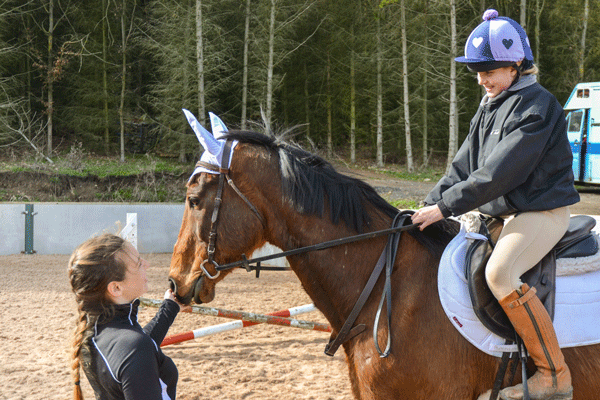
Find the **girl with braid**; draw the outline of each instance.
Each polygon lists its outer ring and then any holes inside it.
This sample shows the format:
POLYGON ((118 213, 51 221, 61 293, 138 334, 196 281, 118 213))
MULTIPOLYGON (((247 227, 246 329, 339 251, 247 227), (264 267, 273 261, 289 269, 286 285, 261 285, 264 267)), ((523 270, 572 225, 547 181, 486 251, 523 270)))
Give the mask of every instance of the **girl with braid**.
POLYGON ((165 299, 154 318, 143 329, 137 321, 138 298, 147 291, 146 273, 149 265, 131 244, 118 236, 108 233, 88 240, 79 246, 73 253, 68 264, 69 280, 76 299, 79 315, 73 342, 73 358, 74 400, 83 399, 80 383, 80 370, 83 370, 95 393, 96 399, 131 399, 158 400, 175 399, 178 371, 173 361, 161 351, 160 345, 181 307, 170 290, 165 293, 165 299))

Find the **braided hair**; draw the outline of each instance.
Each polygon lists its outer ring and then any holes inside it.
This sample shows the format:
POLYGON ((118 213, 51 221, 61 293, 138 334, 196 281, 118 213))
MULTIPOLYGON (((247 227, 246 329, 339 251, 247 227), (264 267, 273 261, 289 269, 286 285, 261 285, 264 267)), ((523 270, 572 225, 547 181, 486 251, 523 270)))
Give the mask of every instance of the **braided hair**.
POLYGON ((74 292, 78 310, 78 317, 72 343, 72 373, 74 385, 74 400, 83 400, 80 384, 80 375, 82 356, 82 347, 88 352, 88 340, 93 335, 95 323, 109 320, 114 314, 114 304, 106 296, 108 284, 113 281, 121 281, 125 280, 126 266, 117 255, 123 250, 126 242, 123 238, 113 234, 104 234, 89 239, 77 247, 71 256, 68 265, 68 275, 72 290, 74 292))

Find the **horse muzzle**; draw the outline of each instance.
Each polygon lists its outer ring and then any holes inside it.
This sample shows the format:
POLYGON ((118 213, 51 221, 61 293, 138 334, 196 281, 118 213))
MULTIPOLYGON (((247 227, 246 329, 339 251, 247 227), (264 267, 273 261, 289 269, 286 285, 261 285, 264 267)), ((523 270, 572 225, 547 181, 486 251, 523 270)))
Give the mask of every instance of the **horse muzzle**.
POLYGON ((189 304, 193 301, 198 304, 211 302, 215 296, 215 289, 214 284, 207 282, 205 275, 202 275, 193 283, 191 288, 186 295, 182 296, 178 293, 178 287, 176 281, 172 278, 168 279, 170 289, 175 293, 177 300, 183 304, 189 304))

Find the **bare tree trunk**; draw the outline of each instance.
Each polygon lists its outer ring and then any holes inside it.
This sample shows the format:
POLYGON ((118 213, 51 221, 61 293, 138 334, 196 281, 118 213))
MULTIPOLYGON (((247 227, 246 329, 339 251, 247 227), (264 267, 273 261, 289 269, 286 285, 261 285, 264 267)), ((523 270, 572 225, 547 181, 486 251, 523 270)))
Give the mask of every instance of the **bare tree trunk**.
MULTIPOLYGON (((182 96, 182 108, 185 108, 188 100, 188 95, 190 88, 190 79, 188 71, 189 67, 189 60, 187 56, 183 55, 182 70, 182 87, 183 91, 182 96)), ((185 13, 184 45, 188 46, 191 41, 192 21, 192 15, 185 13)), ((187 125, 182 128, 180 145, 179 160, 182 163, 186 161, 186 152, 187 146, 185 138, 187 125)), ((192 3, 189 1, 185 3, 185 7, 191 6, 192 3)))
POLYGON ((376 164, 379 168, 384 166, 383 157, 383 99, 382 76, 382 62, 383 54, 382 56, 381 29, 381 24, 380 20, 382 16, 381 10, 378 11, 376 26, 377 45, 376 54, 376 69, 377 89, 376 87, 377 95, 377 111, 376 109, 377 119, 376 125, 377 133, 377 149, 376 164))
POLYGON ((244 130, 246 129, 247 116, 247 105, 248 83, 248 62, 249 40, 250 18, 250 10, 251 0, 247 0, 246 3, 245 29, 244 34, 243 66, 242 98, 242 106, 241 125, 241 129, 244 130))
POLYGON ((326 82, 326 97, 327 119, 327 155, 330 159, 333 153, 332 144, 332 117, 331 84, 330 85, 331 77, 331 68, 330 53, 328 49, 327 53, 326 82))
MULTIPOLYGON (((422 158, 423 160, 422 165, 424 168, 428 166, 429 157, 428 156, 428 73, 427 69, 424 69, 423 82, 423 86, 422 127, 422 158)), ((429 53, 428 32, 426 28, 425 32, 424 49, 424 64, 428 66, 429 60, 429 53)), ((428 11, 429 1, 426 0, 424 18, 425 27, 427 26, 428 20, 428 11)))
POLYGON ((129 0, 122 0, 121 20, 122 42, 122 66, 121 89, 119 112, 119 116, 121 132, 120 137, 120 158, 121 162, 125 162, 125 152, 124 137, 125 133, 124 112, 126 91, 127 75, 127 47, 128 41, 133 29, 133 24, 136 5, 136 0, 133 1, 133 8, 129 28, 127 32, 126 27, 126 20, 127 4, 129 0))
POLYGON ((541 29, 540 25, 541 21, 541 15, 545 4, 545 0, 540 0, 536 0, 536 12, 535 35, 535 54, 534 59, 539 68, 541 66, 540 53, 540 33, 541 29), (540 6, 540 1, 542 2, 540 6))
POLYGON ((108 96, 108 88, 107 65, 108 56, 107 55, 107 15, 108 13, 107 0, 102 0, 102 52, 103 56, 102 61, 103 83, 103 98, 104 130, 104 136, 105 152, 108 156, 110 149, 109 117, 108 96))
POLYGON ((307 67, 306 62, 304 65, 304 70, 305 78, 304 87, 305 109, 306 132, 306 136, 310 141, 310 114, 309 91, 309 83, 307 67))
POLYGON ((54 78, 53 69, 53 44, 54 22, 54 0, 49 0, 49 17, 48 40, 48 87, 47 122, 47 154, 49 158, 53 152, 53 145, 52 141, 53 137, 53 82, 54 78))
POLYGON ((580 51, 579 60, 579 82, 584 82, 584 64, 585 60, 586 40, 586 36, 589 17, 589 0, 585 0, 584 6, 583 27, 582 31, 580 51))
POLYGON ((282 106, 284 117, 284 126, 290 126, 289 119, 289 111, 288 90, 288 82, 284 80, 283 82, 282 89, 283 90, 282 97, 282 106))
POLYGON ((121 21, 122 57, 122 65, 121 88, 120 101, 118 115, 119 113, 120 131, 120 161, 124 163, 125 159, 124 136, 125 132, 124 115, 124 106, 126 87, 126 57, 127 43, 125 26, 126 0, 123 0, 121 7, 121 21))
MULTIPOLYGON (((204 127, 206 124, 205 96, 204 79, 204 66, 203 43, 203 35, 202 4, 202 0, 196 0, 196 56, 198 80, 198 115, 199 121, 204 127)), ((200 152, 204 151, 201 147, 200 152)))
MULTIPOLYGON (((351 33, 351 42, 352 46, 351 50, 350 71, 350 115, 350 160, 354 165, 356 162, 356 122, 357 118, 356 107, 356 52, 357 42, 355 28, 357 21, 353 19, 351 33)), ((356 15, 362 15, 361 0, 356 0, 356 15)))
POLYGON ((407 45, 406 28, 405 5, 405 0, 401 0, 401 27, 402 47, 403 69, 403 86, 404 108, 404 116, 405 134, 406 146, 407 168, 408 172, 413 172, 414 170, 411 135, 410 124, 409 99, 408 80, 408 62, 407 45))
MULTIPOLYGON (((352 164, 356 163, 356 94, 355 71, 355 53, 353 49, 351 50, 350 79, 351 79, 350 86, 350 151, 350 160, 352 164)), ((353 26, 352 31, 354 37, 354 28, 353 26)))
POLYGON ((527 7, 527 0, 521 0, 520 3, 520 24, 526 31, 527 15, 526 17, 527 7))
MULTIPOLYGON (((32 75, 31 62, 26 62, 27 89, 27 103, 26 112, 30 114, 32 107, 32 75)), ((27 31, 30 31, 31 27, 32 18, 29 14, 26 17, 26 27, 27 31)), ((26 129, 26 133, 28 137, 32 137, 31 126, 28 125, 26 129)), ((30 55, 32 54, 33 47, 32 43, 29 43, 28 46, 27 54, 30 55)))
POLYGON ((271 0, 271 9, 269 27, 269 50, 267 70, 266 105, 266 120, 265 122, 267 131, 270 132, 271 130, 273 99, 273 80, 274 58, 275 25, 276 5, 276 0, 271 0))
POLYGON ((446 172, 448 172, 454 157, 457 151, 458 132, 457 125, 457 110, 456 87, 456 63, 454 60, 457 55, 457 42, 456 19, 456 0, 451 0, 451 48, 450 85, 450 94, 449 127, 449 145, 446 172))

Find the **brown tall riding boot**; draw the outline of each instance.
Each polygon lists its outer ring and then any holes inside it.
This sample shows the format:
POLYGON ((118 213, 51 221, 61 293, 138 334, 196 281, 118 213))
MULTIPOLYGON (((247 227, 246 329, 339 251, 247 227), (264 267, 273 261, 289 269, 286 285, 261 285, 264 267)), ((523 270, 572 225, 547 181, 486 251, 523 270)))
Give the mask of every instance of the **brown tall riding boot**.
MULTIPOLYGON (((522 339, 537 368, 536 373, 527 380, 529 393, 532 400, 571 400, 573 396, 570 371, 566 364, 558 342, 550 316, 537 296, 535 288, 529 288, 528 284, 523 284, 520 289, 514 291, 499 301, 499 302, 518 334, 522 339)), ((500 393, 500 398, 506 400, 523 400, 523 385, 520 384, 512 387, 503 389, 500 393)))

